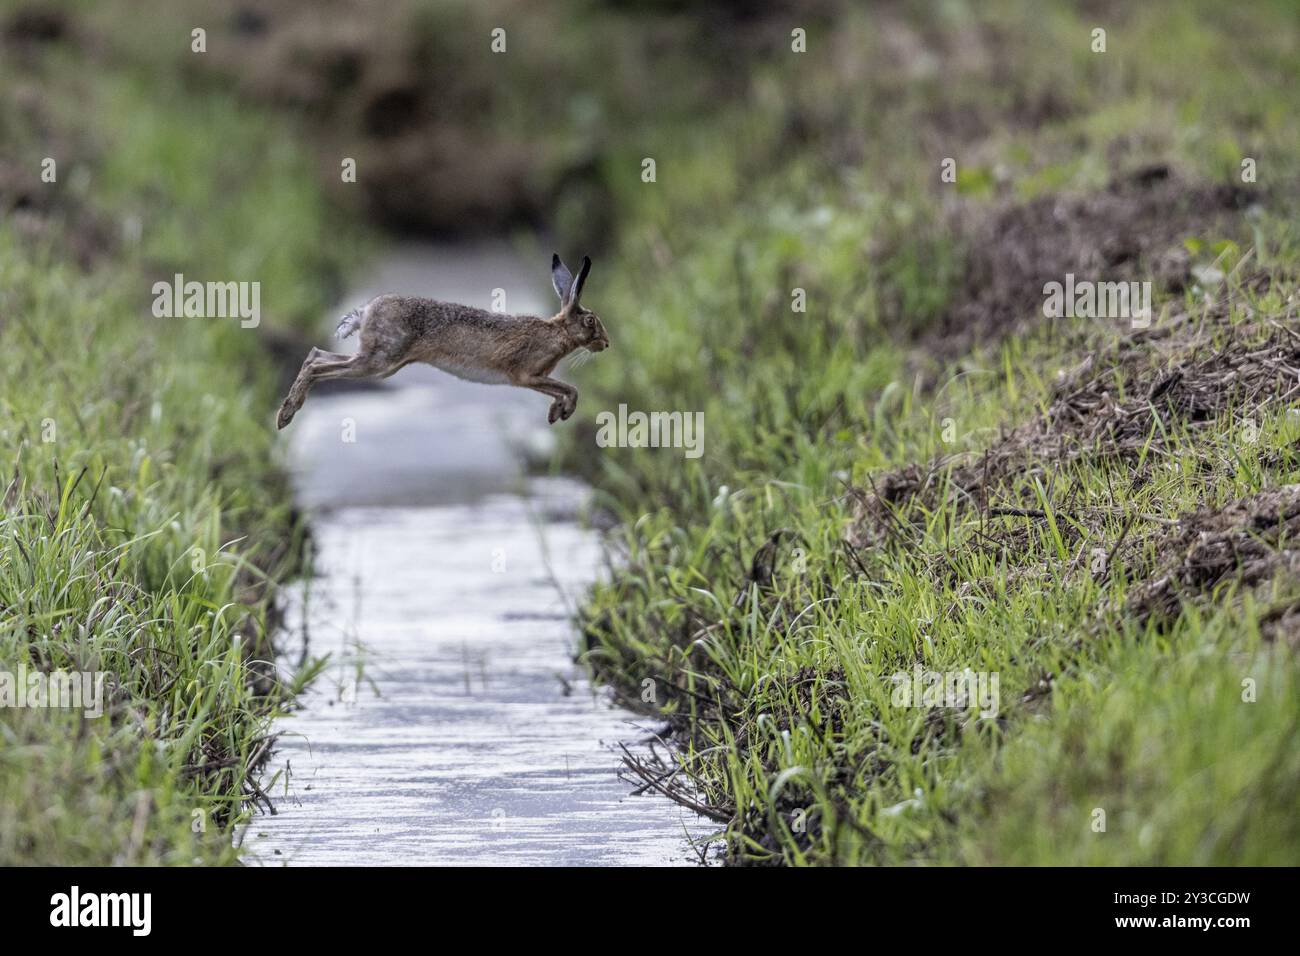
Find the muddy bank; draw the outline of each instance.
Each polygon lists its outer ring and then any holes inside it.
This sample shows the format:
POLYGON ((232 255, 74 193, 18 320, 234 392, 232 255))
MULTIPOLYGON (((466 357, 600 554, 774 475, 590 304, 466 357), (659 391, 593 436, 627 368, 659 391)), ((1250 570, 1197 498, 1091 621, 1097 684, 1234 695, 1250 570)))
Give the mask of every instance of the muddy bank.
MULTIPOLYGON (((1064 281, 1067 274, 1092 281, 1153 283, 1153 295, 1181 292, 1194 281, 1195 247, 1231 239, 1247 246, 1250 232, 1246 211, 1267 201, 1264 191, 1239 184, 1198 182, 1159 162, 1114 178, 1103 190, 1080 194, 1049 193, 1025 202, 961 203, 950 213, 943 235, 953 235, 961 254, 957 281, 949 296, 951 305, 917 333, 917 363, 933 366, 1053 323, 1043 315, 1044 284, 1064 281)), ((1069 342, 1070 330, 1058 322, 1056 328, 1069 342)), ((899 313, 896 321, 905 327, 907 318, 899 313)))
MULTIPOLYGON (((936 513, 945 515, 962 546, 1006 557, 1025 548, 1037 525, 1050 519, 1040 502, 1038 488, 1071 487, 1070 475, 1105 464, 1121 468, 1131 488, 1140 488, 1190 468, 1203 481, 1229 477, 1241 464, 1216 442, 1202 442, 1189 462, 1184 439, 1219 429, 1225 414, 1233 413, 1240 450, 1249 453, 1269 416, 1293 403, 1300 389, 1300 313, 1293 302, 1283 320, 1251 321, 1253 300, 1269 294, 1275 281, 1264 273, 1249 273, 1208 291, 1206 302, 1104 346, 1059 375, 1047 410, 977 452, 960 452, 872 476, 869 486, 853 490, 856 511, 845 542, 865 552, 906 547, 936 513)), ((1139 621, 1175 616, 1184 601, 1208 598, 1215 587, 1230 580, 1251 587, 1280 574, 1295 577, 1296 564, 1286 543, 1292 487, 1188 514, 1132 515, 1118 537, 1113 531, 1116 516, 1124 514, 1123 501, 1067 493, 1054 503, 1053 516, 1066 547, 1098 549, 1108 557, 1100 573, 1088 560, 1075 560, 1065 573, 1109 575, 1120 567, 1137 585, 1124 610, 1139 621)), ((1281 481, 1294 470, 1300 451, 1293 443, 1260 458, 1258 466, 1281 481)), ((1019 587, 1033 581, 1034 574, 1022 570, 1013 582, 1019 587)), ((1058 567, 1042 567, 1044 576, 1062 573, 1058 567)), ((963 589, 978 589, 981 582, 963 582, 963 589)), ((1279 619, 1291 614, 1289 606, 1279 610, 1279 619)))

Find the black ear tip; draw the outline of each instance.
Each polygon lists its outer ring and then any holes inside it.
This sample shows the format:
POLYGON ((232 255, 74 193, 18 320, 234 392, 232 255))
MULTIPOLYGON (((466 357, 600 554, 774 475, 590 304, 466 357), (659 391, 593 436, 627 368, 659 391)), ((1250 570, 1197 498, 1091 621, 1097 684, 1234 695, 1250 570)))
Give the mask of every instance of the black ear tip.
POLYGON ((558 253, 553 253, 552 264, 552 269, 560 265, 560 258, 558 253))
POLYGON ((591 260, 589 256, 584 255, 583 260, 583 267, 588 269, 591 265, 591 260))

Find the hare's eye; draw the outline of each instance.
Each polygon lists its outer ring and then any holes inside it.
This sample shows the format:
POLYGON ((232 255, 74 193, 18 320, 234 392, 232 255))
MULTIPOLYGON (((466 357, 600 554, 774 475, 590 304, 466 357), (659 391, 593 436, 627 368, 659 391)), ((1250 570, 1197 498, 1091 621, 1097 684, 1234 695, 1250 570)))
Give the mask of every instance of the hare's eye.
POLYGON ((595 316, 589 313, 585 318, 585 324, 587 328, 591 329, 595 329, 595 316))

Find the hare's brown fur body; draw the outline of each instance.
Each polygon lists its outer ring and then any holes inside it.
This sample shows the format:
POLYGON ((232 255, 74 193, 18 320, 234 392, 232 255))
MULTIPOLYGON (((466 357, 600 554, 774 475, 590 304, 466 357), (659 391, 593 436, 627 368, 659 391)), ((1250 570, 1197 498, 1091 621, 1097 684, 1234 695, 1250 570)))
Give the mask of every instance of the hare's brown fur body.
POLYGON ((360 328, 360 349, 352 356, 312 348, 278 413, 277 426, 282 429, 291 421, 315 382, 336 378, 386 378, 413 362, 427 363, 465 380, 487 384, 507 384, 532 389, 553 398, 548 420, 568 419, 576 409, 577 389, 550 376, 559 361, 581 347, 601 352, 610 342, 599 318, 577 302, 591 264, 587 258, 575 280, 555 255, 551 274, 562 309, 550 318, 526 315, 510 315, 419 297, 383 294, 343 318, 338 330, 343 337, 360 328))

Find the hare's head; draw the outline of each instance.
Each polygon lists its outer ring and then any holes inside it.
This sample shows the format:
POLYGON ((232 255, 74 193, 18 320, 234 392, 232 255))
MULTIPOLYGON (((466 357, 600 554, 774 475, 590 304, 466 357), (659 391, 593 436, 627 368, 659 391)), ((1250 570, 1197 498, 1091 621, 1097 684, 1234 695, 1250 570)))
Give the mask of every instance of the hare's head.
POLYGON ((609 347, 609 338, 599 317, 592 311, 581 306, 579 299, 591 266, 590 258, 584 256, 578 275, 573 277, 558 255, 553 254, 552 277, 553 285, 561 303, 561 309, 557 317, 562 320, 567 331, 577 344, 594 352, 602 351, 609 347))

